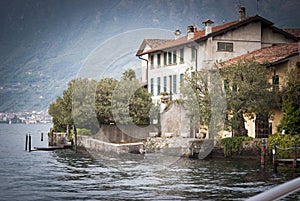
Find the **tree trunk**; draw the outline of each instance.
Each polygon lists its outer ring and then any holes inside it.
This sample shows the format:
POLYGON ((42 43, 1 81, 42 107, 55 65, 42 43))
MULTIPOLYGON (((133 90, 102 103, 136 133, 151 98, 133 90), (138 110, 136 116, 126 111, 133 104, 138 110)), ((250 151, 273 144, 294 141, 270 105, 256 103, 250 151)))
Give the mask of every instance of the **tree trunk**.
POLYGON ((245 121, 242 113, 238 113, 234 115, 233 119, 234 119, 233 127, 232 131, 233 129, 233 136, 247 136, 248 134, 248 132, 245 127, 245 121))

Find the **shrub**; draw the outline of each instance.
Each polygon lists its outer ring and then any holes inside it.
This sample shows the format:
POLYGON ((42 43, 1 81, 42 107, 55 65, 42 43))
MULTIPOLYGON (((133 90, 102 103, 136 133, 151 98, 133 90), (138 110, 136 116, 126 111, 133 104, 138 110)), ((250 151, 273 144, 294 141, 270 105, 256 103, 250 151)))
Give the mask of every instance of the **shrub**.
POLYGON ((83 128, 77 128, 76 130, 78 135, 92 135, 92 134, 91 130, 90 130, 83 128))
MULTIPOLYGON (((298 146, 300 145, 300 136, 298 135, 293 135, 295 136, 289 135, 275 134, 277 135, 270 135, 268 139, 268 149, 271 150, 272 150, 272 145, 275 141, 277 147, 280 147, 276 149, 277 151, 276 156, 277 154, 278 158, 291 158, 293 150, 291 149, 286 149, 288 148, 292 148, 295 143, 297 147, 298 146)), ((300 150, 298 148, 297 150, 297 155, 299 155, 300 154, 300 150)))
POLYGON ((247 142, 252 140, 254 138, 252 138, 248 136, 238 136, 234 137, 221 139, 221 143, 224 147, 224 153, 225 157, 233 156, 231 155, 234 153, 241 154, 243 142, 247 142))

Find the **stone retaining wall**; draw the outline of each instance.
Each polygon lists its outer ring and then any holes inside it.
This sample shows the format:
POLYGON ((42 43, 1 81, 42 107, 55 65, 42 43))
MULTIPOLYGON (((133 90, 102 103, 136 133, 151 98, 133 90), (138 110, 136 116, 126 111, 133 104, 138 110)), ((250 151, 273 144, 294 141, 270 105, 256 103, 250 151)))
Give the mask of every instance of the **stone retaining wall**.
POLYGON ((87 136, 78 135, 77 138, 77 146, 80 148, 84 148, 88 151, 90 152, 97 153, 97 152, 104 155, 111 155, 122 154, 131 153, 140 154, 141 152, 144 148, 144 146, 142 142, 130 143, 122 144, 118 144, 101 141, 87 136))

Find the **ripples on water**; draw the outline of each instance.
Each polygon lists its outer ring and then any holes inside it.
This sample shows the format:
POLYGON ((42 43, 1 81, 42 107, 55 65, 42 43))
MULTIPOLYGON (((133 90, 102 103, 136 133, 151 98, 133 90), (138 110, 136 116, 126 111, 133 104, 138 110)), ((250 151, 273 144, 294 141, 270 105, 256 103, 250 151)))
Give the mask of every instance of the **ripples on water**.
MULTIPOLYGON (((33 146, 47 146, 46 141, 40 143, 39 138, 40 132, 48 133, 50 125, 0 125, 0 182, 0 200, 118 200, 122 199, 133 200, 142 200, 146 199, 155 200, 242 200, 293 178, 299 176, 289 171, 282 171, 275 176, 269 166, 266 171, 261 171, 259 161, 247 160, 197 160, 182 158, 168 166, 160 165, 159 160, 146 160, 135 157, 126 160, 122 159, 99 157, 94 158, 81 154, 75 154, 70 150, 47 152, 24 152, 25 133, 31 130, 33 138, 33 146)), ((300 193, 289 195, 285 200, 300 200, 300 193)), ((147 158, 156 158, 157 154, 146 155, 147 158)))

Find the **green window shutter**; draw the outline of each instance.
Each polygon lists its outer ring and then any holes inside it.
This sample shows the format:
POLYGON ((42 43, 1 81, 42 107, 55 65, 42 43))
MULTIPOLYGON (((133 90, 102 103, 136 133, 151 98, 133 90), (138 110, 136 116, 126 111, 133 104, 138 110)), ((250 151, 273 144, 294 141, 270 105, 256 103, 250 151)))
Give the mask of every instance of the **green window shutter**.
POLYGON ((168 52, 168 64, 172 64, 172 52, 168 52))
POLYGON ((278 91, 279 89, 279 76, 277 75, 275 75, 272 77, 272 81, 273 91, 278 91))
POLYGON ((150 80, 150 88, 151 94, 153 97, 154 93, 154 80, 152 77, 150 80))
POLYGON ((163 88, 164 92, 167 92, 167 76, 164 76, 163 79, 163 88))
POLYGON ((161 65, 161 55, 159 54, 157 54, 157 66, 160 67, 161 65))
POLYGON ((184 48, 181 48, 180 51, 180 63, 184 63, 184 48))
POLYGON ((173 93, 176 94, 177 92, 177 75, 173 75, 173 93))
POLYGON ((173 64, 176 64, 177 62, 177 51, 175 51, 177 50, 173 51, 173 64))
POLYGON ((160 81, 161 83, 161 79, 159 76, 157 79, 157 95, 160 95, 161 90, 160 89, 161 85, 160 81))

